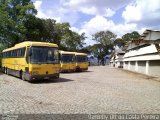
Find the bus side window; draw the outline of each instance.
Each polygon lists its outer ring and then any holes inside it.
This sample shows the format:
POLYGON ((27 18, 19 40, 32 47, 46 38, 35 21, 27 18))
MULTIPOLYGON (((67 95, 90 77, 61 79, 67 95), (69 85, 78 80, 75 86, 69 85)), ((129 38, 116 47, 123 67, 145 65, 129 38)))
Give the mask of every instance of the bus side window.
POLYGON ((20 57, 20 49, 18 49, 16 50, 17 56, 15 57, 20 57))
POLYGON ((61 54, 59 52, 59 59, 60 63, 61 61, 62 57, 61 59, 61 54))
POLYGON ((2 55, 3 57, 4 59, 5 57, 5 53, 4 51, 2 55))
POLYGON ((11 56, 13 59, 13 49, 11 52, 11 56))
POLYGON ((19 49, 15 50, 15 57, 20 57, 18 56, 19 54, 19 50, 17 50, 19 49))
POLYGON ((24 57, 25 52, 25 48, 21 48, 21 57, 24 57))
POLYGON ((18 57, 18 50, 15 50, 15 57, 18 57))

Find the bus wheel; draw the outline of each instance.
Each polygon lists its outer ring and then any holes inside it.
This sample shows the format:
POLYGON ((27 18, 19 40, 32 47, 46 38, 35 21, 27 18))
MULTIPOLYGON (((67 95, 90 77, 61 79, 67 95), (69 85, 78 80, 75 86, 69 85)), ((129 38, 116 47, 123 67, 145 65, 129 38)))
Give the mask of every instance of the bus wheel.
POLYGON ((5 73, 5 67, 3 67, 2 72, 5 73))
POLYGON ((5 68, 4 71, 5 74, 7 74, 7 68, 5 68))
POLYGON ((21 78, 24 82, 26 79, 25 78, 25 74, 26 73, 22 72, 22 77, 21 78))
POLYGON ((9 75, 8 68, 6 68, 6 74, 9 75))
POLYGON ((59 79, 59 75, 60 77, 59 73, 55 78, 55 79, 59 79))
POLYGON ((76 70, 76 72, 80 72, 80 67, 77 67, 76 70))
POLYGON ((25 75, 23 71, 20 71, 20 77, 24 82, 25 80, 25 75))
POLYGON ((6 68, 4 68, 4 72, 6 75, 6 68))

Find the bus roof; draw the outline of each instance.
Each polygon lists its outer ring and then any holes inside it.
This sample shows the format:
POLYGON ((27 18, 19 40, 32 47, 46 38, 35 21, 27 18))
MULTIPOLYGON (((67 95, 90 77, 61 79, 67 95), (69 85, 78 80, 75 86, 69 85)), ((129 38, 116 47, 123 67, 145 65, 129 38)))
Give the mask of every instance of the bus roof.
POLYGON ((75 56, 75 52, 65 51, 60 50, 59 53, 62 54, 74 54, 75 56))
POLYGON ((80 53, 76 52, 75 55, 80 55, 87 56, 87 54, 85 53, 80 53))
POLYGON ((19 48, 21 48, 27 46, 45 46, 54 47, 58 47, 58 45, 56 44, 44 42, 36 42, 28 41, 24 41, 26 42, 19 43, 17 44, 13 47, 3 50, 3 52, 9 51, 12 50, 19 48))

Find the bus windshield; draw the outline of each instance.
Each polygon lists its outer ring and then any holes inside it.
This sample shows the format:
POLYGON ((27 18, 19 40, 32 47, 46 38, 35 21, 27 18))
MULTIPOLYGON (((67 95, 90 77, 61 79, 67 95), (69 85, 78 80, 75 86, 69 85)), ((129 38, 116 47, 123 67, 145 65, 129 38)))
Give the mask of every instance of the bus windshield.
POLYGON ((49 64, 58 63, 59 61, 58 48, 48 47, 35 46, 31 48, 31 55, 30 60, 31 64, 49 64))
POLYGON ((70 54, 63 54, 61 60, 63 63, 68 63, 75 62, 75 56, 70 54))
POLYGON ((77 62, 87 62, 87 56, 78 55, 77 58, 77 62))

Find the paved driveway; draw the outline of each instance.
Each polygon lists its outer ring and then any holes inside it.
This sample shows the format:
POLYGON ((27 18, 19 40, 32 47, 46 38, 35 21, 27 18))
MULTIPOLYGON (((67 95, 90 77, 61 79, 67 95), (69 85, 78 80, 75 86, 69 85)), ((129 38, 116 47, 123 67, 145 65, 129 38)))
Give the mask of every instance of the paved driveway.
POLYGON ((149 113, 155 113, 160 114, 160 82, 151 79, 145 76, 124 71, 120 69, 112 68, 105 66, 101 66, 99 67, 90 67, 88 72, 72 73, 61 74, 61 78, 56 80, 50 80, 45 82, 41 81, 42 82, 31 83, 23 81, 15 77, 2 74, 0 74, 0 113, 17 114, 22 113, 26 114, 47 113, 47 114, 54 113, 89 113, 149 113))

